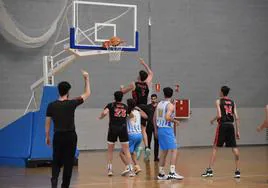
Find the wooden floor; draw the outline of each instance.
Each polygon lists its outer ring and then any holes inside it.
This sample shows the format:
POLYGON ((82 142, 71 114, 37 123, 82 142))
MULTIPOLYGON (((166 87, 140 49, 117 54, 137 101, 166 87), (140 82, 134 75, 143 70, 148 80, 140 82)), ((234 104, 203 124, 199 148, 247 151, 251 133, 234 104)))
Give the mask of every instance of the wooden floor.
MULTIPOLYGON (((186 178, 180 181, 172 180, 160 181, 156 180, 156 177, 158 169, 158 164, 152 161, 146 163, 141 160, 140 164, 143 170, 139 175, 133 178, 125 177, 121 177, 120 173, 123 168, 123 166, 119 159, 117 151, 114 154, 114 165, 113 163, 114 177, 106 177, 106 152, 82 152, 79 159, 79 166, 74 169, 72 180, 71 187, 76 188, 84 188, 95 187, 102 188, 111 187, 118 188, 125 187, 130 188, 134 187, 171 188, 176 187, 180 188, 185 187, 185 188, 226 187, 230 188, 234 187, 241 188, 261 188, 268 187, 268 146, 258 146, 253 147, 241 147, 241 179, 234 179, 234 165, 233 156, 230 149, 224 148, 218 152, 218 156, 214 168, 214 178, 201 178, 200 175, 207 166, 208 160, 211 152, 211 148, 188 148, 180 149, 180 154, 176 170, 186 178)), ((16 168, 7 168, 0 167, 0 187, 3 188, 41 188, 50 187, 50 168, 36 168, 32 169, 16 168)))

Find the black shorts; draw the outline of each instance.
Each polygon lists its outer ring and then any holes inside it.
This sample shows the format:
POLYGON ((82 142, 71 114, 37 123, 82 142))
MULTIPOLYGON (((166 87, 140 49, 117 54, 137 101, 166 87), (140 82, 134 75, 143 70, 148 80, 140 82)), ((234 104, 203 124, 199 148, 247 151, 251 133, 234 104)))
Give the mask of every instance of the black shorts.
MULTIPOLYGON (((148 106, 149 105, 139 104, 140 105, 136 105, 148 115, 148 109, 149 111, 148 106)), ((147 119, 145 119, 141 117, 141 125, 145 127, 146 127, 147 123, 147 119)))
POLYGON ((214 142, 214 146, 221 147, 225 144, 226 147, 230 147, 234 148, 237 147, 235 133, 235 129, 233 123, 219 123, 218 127, 217 128, 214 142))
POLYGON ((122 143, 127 143, 129 141, 128 136, 127 127, 126 125, 124 126, 119 127, 111 125, 109 128, 107 138, 108 143, 113 143, 117 142, 119 136, 119 141, 122 143))

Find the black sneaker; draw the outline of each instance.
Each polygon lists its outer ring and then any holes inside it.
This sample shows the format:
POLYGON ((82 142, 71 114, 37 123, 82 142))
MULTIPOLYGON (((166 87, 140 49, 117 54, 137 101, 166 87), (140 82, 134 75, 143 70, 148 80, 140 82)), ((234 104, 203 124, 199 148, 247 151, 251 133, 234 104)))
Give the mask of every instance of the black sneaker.
POLYGON ((240 170, 238 168, 235 172, 235 174, 234 178, 240 178, 240 170))
POLYGON ((207 168, 205 172, 200 176, 204 177, 213 177, 213 170, 211 168, 207 168))

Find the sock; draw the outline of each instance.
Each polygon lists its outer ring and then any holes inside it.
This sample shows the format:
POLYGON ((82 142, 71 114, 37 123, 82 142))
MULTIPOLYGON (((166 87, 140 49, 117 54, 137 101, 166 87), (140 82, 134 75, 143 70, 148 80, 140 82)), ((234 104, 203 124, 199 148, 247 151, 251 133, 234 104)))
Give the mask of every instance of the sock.
POLYGON ((107 168, 110 170, 112 170, 112 164, 108 164, 107 168))
POLYGON ((129 164, 128 167, 128 169, 132 171, 133 169, 132 164, 129 164))
POLYGON ((171 173, 175 173, 175 165, 170 165, 170 171, 171 173))
POLYGON ((159 174, 165 174, 164 169, 164 167, 159 166, 159 174))

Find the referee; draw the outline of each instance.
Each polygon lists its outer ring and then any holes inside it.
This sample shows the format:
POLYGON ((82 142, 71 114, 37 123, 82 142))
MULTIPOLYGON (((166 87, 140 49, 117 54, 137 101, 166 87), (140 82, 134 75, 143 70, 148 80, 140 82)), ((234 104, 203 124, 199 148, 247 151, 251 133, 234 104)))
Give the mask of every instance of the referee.
POLYGON ((45 127, 46 137, 46 144, 50 146, 50 124, 52 119, 54 126, 53 149, 52 175, 51 182, 52 188, 56 188, 61 167, 64 167, 62 179, 62 188, 68 188, 70 184, 72 173, 73 164, 77 145, 77 135, 75 131, 75 125, 74 121, 75 111, 76 107, 83 103, 90 95, 90 90, 89 75, 85 70, 81 70, 85 83, 84 93, 79 97, 75 99, 69 99, 69 90, 71 89, 71 85, 65 81, 58 83, 58 91, 60 96, 58 100, 51 102, 48 106, 46 114, 46 123, 45 127))

